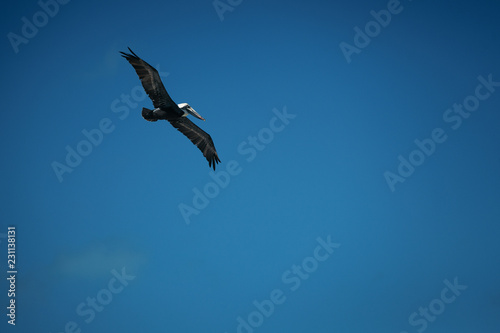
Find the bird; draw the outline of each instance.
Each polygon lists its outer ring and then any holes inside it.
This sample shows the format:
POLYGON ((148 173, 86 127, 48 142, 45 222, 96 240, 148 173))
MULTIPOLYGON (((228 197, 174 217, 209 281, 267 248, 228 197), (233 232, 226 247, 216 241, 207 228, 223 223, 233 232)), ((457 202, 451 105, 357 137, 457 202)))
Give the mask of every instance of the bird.
POLYGON ((120 52, 122 56, 132 65, 138 75, 144 89, 151 100, 155 109, 142 108, 142 117, 146 120, 152 122, 159 120, 166 120, 175 128, 183 134, 201 151, 211 167, 215 170, 216 165, 220 160, 211 136, 196 125, 186 116, 190 114, 199 119, 205 121, 205 119, 199 114, 187 103, 176 104, 169 95, 162 82, 159 74, 157 70, 139 57, 129 48, 130 53, 120 52))

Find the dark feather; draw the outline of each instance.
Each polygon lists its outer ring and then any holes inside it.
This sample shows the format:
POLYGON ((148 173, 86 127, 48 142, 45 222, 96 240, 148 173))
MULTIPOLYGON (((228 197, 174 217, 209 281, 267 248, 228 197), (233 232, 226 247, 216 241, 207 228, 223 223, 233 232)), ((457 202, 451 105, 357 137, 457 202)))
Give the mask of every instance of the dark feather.
POLYGON ((214 144, 210 135, 205 132, 186 117, 180 117, 176 119, 168 119, 169 122, 182 133, 191 140, 192 143, 198 147, 205 157, 209 163, 209 166, 215 170, 215 165, 220 162, 220 160, 216 151, 214 144))
POLYGON ((166 90, 156 69, 140 58, 129 48, 130 54, 120 52, 122 55, 134 68, 141 81, 143 87, 152 101, 155 108, 166 108, 172 105, 177 105, 172 100, 166 90))

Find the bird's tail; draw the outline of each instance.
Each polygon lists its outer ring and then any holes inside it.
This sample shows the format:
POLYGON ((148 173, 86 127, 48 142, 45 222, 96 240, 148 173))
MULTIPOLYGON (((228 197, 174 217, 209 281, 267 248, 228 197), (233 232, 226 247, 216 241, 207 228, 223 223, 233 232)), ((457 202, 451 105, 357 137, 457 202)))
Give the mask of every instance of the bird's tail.
POLYGON ((153 122, 158 120, 155 114, 154 115, 154 111, 146 108, 143 108, 142 110, 142 114, 143 118, 149 121, 153 122))

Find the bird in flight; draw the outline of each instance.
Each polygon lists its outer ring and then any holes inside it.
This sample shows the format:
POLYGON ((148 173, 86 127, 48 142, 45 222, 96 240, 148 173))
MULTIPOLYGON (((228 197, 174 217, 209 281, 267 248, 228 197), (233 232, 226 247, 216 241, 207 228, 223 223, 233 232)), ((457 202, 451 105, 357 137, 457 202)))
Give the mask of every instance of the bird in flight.
POLYGON ((130 54, 124 52, 120 52, 125 59, 132 65, 140 79, 144 89, 153 102, 154 110, 143 108, 142 113, 143 118, 152 122, 159 120, 167 120, 173 126, 187 137, 193 144, 199 148, 211 167, 215 170, 216 164, 220 162, 218 155, 211 137, 186 117, 190 114, 204 121, 205 119, 199 114, 187 103, 175 104, 167 92, 156 69, 151 66, 139 57, 129 48, 130 54))

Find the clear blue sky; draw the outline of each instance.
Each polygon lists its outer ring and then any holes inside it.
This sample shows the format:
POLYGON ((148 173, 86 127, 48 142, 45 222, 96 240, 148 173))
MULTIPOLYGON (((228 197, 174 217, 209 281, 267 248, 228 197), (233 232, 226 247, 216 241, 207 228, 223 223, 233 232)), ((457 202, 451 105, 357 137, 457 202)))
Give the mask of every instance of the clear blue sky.
POLYGON ((1 11, 1 87, 2 221, 0 225, 1 332, 258 332, 498 332, 500 328, 500 154, 500 45, 500 6, 494 1, 338 1, 288 1, 240 0, 202 1, 60 1, 11 3, 1 11), (153 66, 159 66, 167 90, 176 103, 187 102, 207 120, 194 122, 211 134, 222 162, 213 175, 199 150, 164 120, 152 124, 141 118, 141 107, 152 108, 132 67, 118 54, 129 47, 153 66), (16 328, 7 323, 7 226, 16 226, 16 328))

